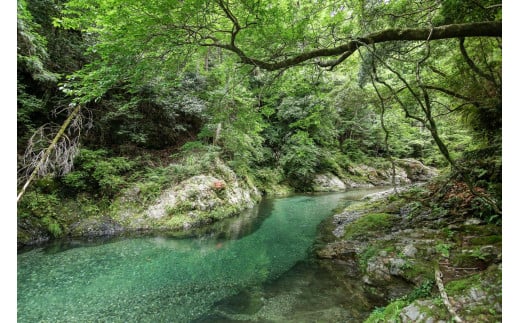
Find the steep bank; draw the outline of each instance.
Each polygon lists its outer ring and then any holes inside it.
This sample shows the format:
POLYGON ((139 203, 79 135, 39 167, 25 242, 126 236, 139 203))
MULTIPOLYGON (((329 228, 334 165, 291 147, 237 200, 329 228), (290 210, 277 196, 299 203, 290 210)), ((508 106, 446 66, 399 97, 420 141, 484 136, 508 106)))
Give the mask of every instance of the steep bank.
POLYGON ((378 300, 382 307, 375 308, 367 322, 392 321, 399 319, 403 322, 426 322, 449 321, 455 314, 468 322, 492 322, 501 320, 501 290, 502 250, 501 226, 478 217, 473 211, 480 201, 470 195, 466 187, 460 183, 452 184, 438 183, 413 188, 398 194, 381 194, 365 202, 352 205, 334 216, 332 233, 335 238, 317 252, 318 256, 342 265, 348 274, 363 281, 365 293, 378 300), (443 298, 439 291, 445 287, 447 298, 443 298))
POLYGON ((38 213, 29 208, 29 216, 20 216, 18 223, 18 246, 41 243, 52 239, 54 234, 44 220, 50 217, 59 227, 59 237, 86 238, 115 235, 129 232, 159 230, 183 230, 208 224, 236 214, 245 209, 254 206, 261 198, 261 193, 247 178, 239 176, 232 170, 214 153, 193 153, 182 159, 165 167, 152 169, 138 181, 131 183, 108 201, 104 197, 79 195, 74 198, 55 199, 50 203, 37 205, 38 213))

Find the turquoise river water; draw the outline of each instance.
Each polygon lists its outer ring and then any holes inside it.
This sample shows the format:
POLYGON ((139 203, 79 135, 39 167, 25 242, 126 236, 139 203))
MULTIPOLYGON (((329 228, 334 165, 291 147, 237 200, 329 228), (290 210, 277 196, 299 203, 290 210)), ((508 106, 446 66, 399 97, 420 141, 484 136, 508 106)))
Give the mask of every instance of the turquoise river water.
POLYGON ((211 227, 178 235, 165 233, 146 236, 108 239, 87 242, 75 241, 60 242, 20 252, 17 258, 17 310, 18 322, 358 322, 367 316, 372 306, 362 295, 356 282, 349 282, 330 261, 326 266, 313 257, 312 249, 316 246, 318 227, 323 220, 332 215, 335 208, 346 205, 368 192, 358 190, 353 192, 318 195, 300 195, 286 198, 266 200, 237 217, 223 221, 211 227))

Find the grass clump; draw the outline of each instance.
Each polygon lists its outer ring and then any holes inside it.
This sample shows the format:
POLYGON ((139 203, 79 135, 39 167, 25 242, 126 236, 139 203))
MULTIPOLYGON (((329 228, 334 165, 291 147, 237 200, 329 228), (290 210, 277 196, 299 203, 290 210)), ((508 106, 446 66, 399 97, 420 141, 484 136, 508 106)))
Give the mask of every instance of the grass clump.
POLYGON ((363 323, 366 323, 400 322, 399 316, 403 308, 407 306, 408 302, 404 300, 398 300, 389 304, 385 307, 379 307, 375 309, 371 314, 363 323))

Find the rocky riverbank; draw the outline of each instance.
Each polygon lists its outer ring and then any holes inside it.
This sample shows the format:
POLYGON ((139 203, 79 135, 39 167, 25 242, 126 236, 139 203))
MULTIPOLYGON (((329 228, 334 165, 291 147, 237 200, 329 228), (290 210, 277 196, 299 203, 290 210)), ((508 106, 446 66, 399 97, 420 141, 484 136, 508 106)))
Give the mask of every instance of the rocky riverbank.
POLYGON ((495 223, 488 223, 471 212, 471 203, 477 203, 461 183, 442 187, 442 183, 422 186, 415 186, 397 194, 381 194, 367 198, 364 202, 353 204, 331 218, 334 239, 317 251, 318 257, 341 264, 351 277, 357 277, 364 282, 364 291, 372 298, 378 300, 382 307, 376 308, 366 322, 392 321, 399 319, 403 322, 448 322, 456 315, 468 322, 493 322, 501 320, 501 292, 502 248, 501 226, 495 223), (439 291, 445 289, 447 297, 443 298, 439 291), (448 202, 447 196, 459 196, 448 202))
POLYGON ((366 188, 380 186, 398 185, 400 186, 420 182, 425 182, 438 175, 438 171, 431 167, 426 166, 419 161, 412 159, 399 159, 394 161, 395 169, 389 164, 383 165, 377 168, 373 166, 363 165, 352 165, 339 175, 332 174, 331 172, 316 175, 313 184, 313 191, 318 192, 335 192, 355 188, 366 188))
MULTIPOLYGON (((171 165, 173 176, 162 180, 168 183, 155 194, 150 194, 150 187, 158 187, 154 182, 136 183, 120 192, 108 206, 101 206, 90 200, 61 201, 50 211, 56 218, 64 218, 60 224, 62 237, 81 238, 89 238, 115 235, 130 232, 161 230, 182 231, 206 225, 237 214, 242 211, 255 205, 262 197, 262 193, 248 177, 239 176, 222 160, 216 156, 193 156, 190 164, 196 163, 198 157, 200 166, 188 176, 179 178, 174 175, 179 172, 175 167, 182 169, 183 165, 171 165), (65 217, 59 217, 59 214, 69 214, 65 217)), ((316 192, 329 192, 344 191, 352 188, 391 185, 393 171, 389 166, 379 169, 365 165, 356 165, 338 174, 326 173, 316 175, 312 190, 316 192)), ((435 170, 415 160, 407 159, 396 161, 395 184, 407 184, 426 180, 438 174, 435 170)), ((47 226, 38 219, 24 218, 19 221, 19 246, 40 243, 52 239, 47 226)), ((282 195, 292 192, 291 188, 281 182, 268 189, 271 194, 282 195)))

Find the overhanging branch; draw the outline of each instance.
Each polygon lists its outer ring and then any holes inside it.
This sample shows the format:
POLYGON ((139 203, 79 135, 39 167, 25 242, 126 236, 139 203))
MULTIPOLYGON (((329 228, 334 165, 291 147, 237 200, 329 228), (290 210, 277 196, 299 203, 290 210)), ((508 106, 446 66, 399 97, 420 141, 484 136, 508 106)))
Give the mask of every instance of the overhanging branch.
POLYGON ((369 34, 365 36, 357 38, 353 38, 345 44, 335 47, 312 50, 281 61, 275 62, 260 60, 248 56, 233 43, 229 44, 223 44, 215 43, 211 45, 229 50, 236 53, 239 57, 242 63, 247 64, 254 65, 266 70, 276 70, 297 65, 309 60, 325 57, 340 56, 338 58, 327 61, 319 61, 318 65, 322 67, 334 67, 346 59, 351 55, 359 48, 367 45, 392 41, 414 41, 435 40, 466 37, 501 37, 502 33, 502 25, 501 21, 490 21, 488 22, 482 22, 446 25, 432 28, 389 29, 369 34))

